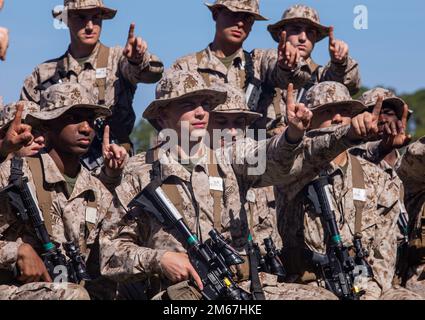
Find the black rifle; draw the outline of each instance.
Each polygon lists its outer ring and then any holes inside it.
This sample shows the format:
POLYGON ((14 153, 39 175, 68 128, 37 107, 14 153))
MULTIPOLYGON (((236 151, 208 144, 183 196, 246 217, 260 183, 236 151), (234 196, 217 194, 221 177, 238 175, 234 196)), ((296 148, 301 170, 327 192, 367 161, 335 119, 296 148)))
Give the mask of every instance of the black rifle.
POLYGON ((349 250, 343 243, 338 228, 335 215, 331 201, 331 196, 329 188, 330 184, 328 176, 321 176, 316 180, 312 184, 317 196, 322 218, 322 222, 325 233, 329 237, 326 248, 326 254, 324 255, 313 252, 311 258, 313 262, 320 268, 325 282, 326 288, 331 291, 342 300, 358 300, 360 296, 359 290, 354 286, 355 280, 354 272, 356 265, 354 260, 349 254, 349 250))
MULTIPOLYGON (((85 263, 74 245, 73 249, 75 254, 71 257, 71 261, 67 261, 66 257, 62 253, 51 240, 44 222, 41 218, 41 214, 38 207, 35 202, 32 194, 28 186, 28 178, 24 176, 22 169, 23 165, 23 159, 14 157, 12 161, 10 180, 10 185, 0 191, 0 194, 6 193, 12 207, 15 208, 18 219, 25 224, 30 223, 34 229, 38 239, 42 245, 43 253, 41 256, 48 272, 53 280, 59 277, 66 282, 79 283, 82 281, 89 281, 90 279, 85 269, 85 263)), ((19 270, 15 270, 15 275, 19 275, 19 270)))
POLYGON ((273 241, 271 237, 264 239, 264 243, 266 251, 266 253, 263 257, 259 245, 256 243, 251 242, 250 244, 255 252, 256 257, 258 262, 258 271, 267 273, 278 276, 280 278, 286 278, 286 272, 281 261, 279 257, 281 255, 279 250, 277 250, 273 241))
POLYGON ((209 233, 210 237, 205 243, 201 243, 193 232, 191 232, 178 211, 165 194, 161 188, 161 181, 155 180, 150 184, 138 195, 133 199, 129 205, 129 209, 131 210, 137 207, 156 218, 162 225, 173 226, 187 242, 189 259, 202 280, 204 288, 202 292, 203 297, 207 300, 250 300, 250 296, 247 293, 240 289, 233 279, 234 275, 229 266, 242 264, 244 261, 238 253, 224 241, 223 237, 215 229, 209 233))
POLYGON ((356 265, 354 271, 354 279, 359 279, 362 277, 369 278, 373 278, 374 274, 372 269, 368 262, 367 262, 366 258, 369 257, 369 252, 363 247, 362 242, 362 234, 355 234, 353 241, 353 247, 355 255, 354 260, 356 265))
POLYGON ((403 208, 400 212, 398 222, 398 226, 401 234, 403 238, 398 244, 397 251, 396 274, 400 281, 403 286, 406 280, 408 271, 409 263, 409 224, 407 214, 403 208))
POLYGON ((280 259, 279 256, 281 256, 280 252, 276 249, 275 245, 271 237, 264 239, 264 243, 266 251, 266 255, 264 257, 264 264, 263 268, 265 273, 266 272, 275 275, 279 277, 284 278, 286 277, 286 272, 280 259))
MULTIPOLYGON (((95 121, 95 129, 96 135, 90 147, 88 152, 82 157, 80 162, 84 167, 90 171, 93 171, 102 166, 104 162, 102 150, 103 137, 105 126, 106 128, 106 123, 105 119, 100 118, 95 121)), ((111 131, 110 138, 110 144, 117 144, 118 142, 111 131)))
POLYGON ((258 103, 261 97, 263 90, 262 85, 262 81, 256 78, 255 76, 253 59, 251 54, 245 51, 244 50, 245 62, 245 67, 246 79, 244 87, 245 89, 245 95, 246 103, 250 110, 256 112, 258 108, 258 103))

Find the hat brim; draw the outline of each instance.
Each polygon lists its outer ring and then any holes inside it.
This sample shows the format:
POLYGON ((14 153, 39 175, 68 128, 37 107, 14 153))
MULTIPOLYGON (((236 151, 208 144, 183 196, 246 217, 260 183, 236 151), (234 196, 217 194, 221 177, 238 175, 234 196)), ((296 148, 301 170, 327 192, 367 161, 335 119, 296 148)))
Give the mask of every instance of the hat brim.
POLYGON ((360 101, 356 100, 348 100, 346 101, 342 101, 325 104, 322 105, 315 108, 310 108, 310 109, 313 113, 317 113, 317 112, 327 108, 334 107, 334 108, 340 106, 347 106, 347 105, 352 107, 352 116, 358 115, 359 114, 367 110, 369 108, 360 101))
MULTIPOLYGON (((101 8, 97 7, 91 7, 93 8, 88 7, 87 8, 81 9, 68 10, 68 12, 79 11, 91 10, 96 9, 100 9, 102 14, 102 19, 105 20, 110 20, 114 18, 116 16, 117 10, 105 7, 101 8)), ((53 9, 52 14, 53 18, 58 19, 63 14, 64 10, 58 11, 55 12, 53 9)))
POLYGON ((152 120, 159 119, 160 111, 161 108, 171 103, 187 99, 188 98, 201 96, 204 97, 209 97, 212 107, 213 108, 225 102, 227 97, 227 92, 218 91, 210 89, 202 89, 185 94, 178 97, 167 99, 158 99, 154 101, 148 106, 143 114, 143 117, 148 120, 152 120))
POLYGON ((232 110, 227 110, 225 111, 213 111, 213 113, 230 114, 240 114, 244 115, 247 119, 248 125, 251 124, 257 120, 262 117, 262 114, 255 112, 250 111, 232 110))
POLYGON ((213 9, 218 8, 226 8, 231 11, 234 12, 242 12, 252 14, 255 18, 256 21, 268 21, 269 19, 257 13, 247 10, 243 10, 241 9, 235 10, 224 5, 220 4, 215 4, 205 3, 205 4, 213 13, 213 9))
POLYGON ((267 28, 272 37, 276 42, 280 42, 280 35, 281 31, 286 25, 301 22, 301 23, 305 23, 315 28, 318 32, 318 36, 316 42, 316 43, 319 42, 325 38, 329 36, 330 30, 330 28, 323 25, 317 23, 311 20, 304 18, 290 18, 288 19, 284 19, 274 24, 269 25, 268 28, 267 28))
POLYGON ((50 112, 44 112, 42 111, 34 113, 28 114, 25 120, 26 123, 31 124, 37 124, 44 121, 54 120, 57 119, 70 110, 79 108, 91 110, 96 114, 96 117, 108 117, 112 115, 112 113, 110 109, 104 106, 99 105, 83 104, 78 104, 67 107, 59 108, 50 112))

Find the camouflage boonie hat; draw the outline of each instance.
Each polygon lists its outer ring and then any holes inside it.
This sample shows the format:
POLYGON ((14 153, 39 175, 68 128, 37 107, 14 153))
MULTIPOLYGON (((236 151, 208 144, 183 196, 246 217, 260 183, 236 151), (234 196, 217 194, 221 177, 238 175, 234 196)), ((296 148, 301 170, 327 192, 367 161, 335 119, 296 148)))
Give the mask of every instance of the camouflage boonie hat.
POLYGON ((62 84, 57 84, 50 87, 41 95, 40 104, 40 111, 32 114, 28 114, 27 119, 27 123, 35 122, 53 120, 58 118, 71 109, 79 108, 90 109, 94 111, 97 117, 106 117, 111 115, 111 112, 108 107, 99 105, 98 106, 97 101, 91 92, 85 87, 77 83, 66 83, 62 84))
POLYGON ((246 118, 249 125, 262 116, 261 114, 256 112, 252 112, 248 107, 246 103, 246 100, 244 92, 228 84, 221 84, 215 86, 221 90, 225 90, 227 93, 227 97, 226 101, 218 106, 212 111, 213 113, 234 114, 243 114, 246 118))
POLYGON ((216 106, 225 102, 227 96, 225 91, 208 87, 198 72, 192 71, 182 71, 168 70, 158 84, 156 88, 156 99, 147 108, 143 114, 143 117, 148 120, 154 120, 159 119, 161 109, 171 103, 186 99, 192 97, 205 97, 209 99, 212 108, 215 108, 216 106))
POLYGON ((313 8, 303 5, 294 5, 288 9, 284 12, 281 20, 274 24, 268 26, 268 30, 276 42, 280 42, 280 34, 284 26, 293 23, 299 22, 308 24, 315 28, 318 32, 317 42, 321 41, 329 35, 330 28, 325 26, 320 23, 320 18, 318 12, 313 8))
MULTIPOLYGON (((358 99, 368 107, 373 108, 376 104, 380 95, 384 98, 383 102, 387 103, 392 106, 392 108, 396 113, 398 118, 400 119, 402 118, 405 102, 400 98, 396 96, 394 92, 383 88, 377 88, 372 89, 366 92, 358 99)), ((409 113, 413 113, 410 110, 409 113)))
POLYGON ((360 101, 352 99, 346 86, 342 84, 337 82, 327 81, 318 84, 309 89, 306 95, 306 106, 313 112, 324 109, 324 108, 340 106, 344 105, 348 105, 352 107, 352 115, 358 114, 366 110, 368 108, 360 101))
POLYGON ((102 13, 102 19, 107 20, 112 19, 116 16, 117 10, 105 7, 105 6, 102 0, 64 0, 64 8, 60 10, 53 10, 52 13, 53 17, 60 20, 64 20, 63 14, 70 11, 88 10, 95 9, 100 9, 102 13))
POLYGON ((27 101, 19 101, 17 102, 8 104, 8 105, 1 107, 0 108, 0 130, 5 130, 10 124, 14 119, 16 114, 18 104, 22 104, 24 107, 22 116, 22 120, 25 120, 26 116, 31 113, 35 113, 40 111, 40 109, 39 105, 33 102, 27 101))
POLYGON ((204 3, 212 12, 214 8, 224 7, 233 12, 243 12, 251 14, 255 17, 256 20, 260 21, 264 21, 269 20, 260 14, 259 4, 259 0, 216 0, 214 4, 204 3))

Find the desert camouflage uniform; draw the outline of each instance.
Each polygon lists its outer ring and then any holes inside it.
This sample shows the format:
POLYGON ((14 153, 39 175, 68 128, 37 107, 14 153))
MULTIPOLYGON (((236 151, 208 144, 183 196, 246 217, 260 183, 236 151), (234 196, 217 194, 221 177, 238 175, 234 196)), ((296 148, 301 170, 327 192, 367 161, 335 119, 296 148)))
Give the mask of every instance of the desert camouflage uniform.
POLYGON ((421 139, 409 146, 406 153, 401 159, 397 167, 397 172, 404 184, 405 188, 405 202, 409 218, 409 224, 411 248, 409 263, 410 267, 406 284, 406 288, 418 293, 425 298, 425 291, 424 270, 425 268, 423 243, 424 227, 424 210, 425 196, 424 198, 425 182, 423 172, 425 164, 424 162, 425 148, 425 138, 421 139))
MULTIPOLYGON (((286 141, 285 135, 277 136, 269 141, 263 140, 259 142, 249 139, 240 139, 225 148, 218 149, 215 153, 223 176, 223 196, 221 220, 221 227, 223 235, 231 240, 231 245, 243 255, 247 246, 249 232, 247 215, 241 204, 241 195, 238 180, 251 187, 263 187, 287 181, 287 174, 301 174, 305 166, 327 163, 336 156, 353 145, 346 136, 350 126, 341 126, 328 131, 314 139, 304 139, 300 144, 292 145, 286 141), (255 154, 266 154, 266 159, 260 160, 263 164, 267 162, 266 171, 261 175, 253 175, 248 172, 255 165, 248 165, 248 158, 255 154), (236 149, 236 152, 228 152, 236 149)), ((125 209, 129 203, 151 180, 151 164, 146 163, 145 154, 141 154, 131 159, 123 174, 122 183, 116 190, 116 198, 102 226, 100 237, 102 268, 102 274, 124 281, 149 278, 153 289, 152 296, 169 286, 165 281, 158 281, 163 275, 160 265, 160 261, 166 251, 181 252, 187 251, 181 244, 186 242, 173 229, 165 228, 144 212, 136 211, 141 214, 138 220, 127 219, 125 209)), ((159 154, 161 179, 166 180, 169 176, 177 177, 182 182, 176 186, 182 199, 181 208, 189 227, 198 232, 199 239, 206 240, 214 222, 213 209, 213 197, 205 186, 209 185, 209 176, 206 156, 198 161, 191 174, 168 153, 159 154)), ((169 100, 191 95, 198 91, 211 95, 198 73, 175 72, 168 74, 157 86, 157 98, 144 113, 149 120, 155 119, 160 110, 160 106, 166 106, 169 100)), ((218 99, 223 92, 215 91, 214 98, 218 99)), ((327 298, 335 298, 332 293, 328 293, 327 298)), ((311 293, 308 298, 314 298, 311 293)))
MULTIPOLYGON (((400 214, 403 215, 404 221, 408 223, 409 218, 404 203, 404 198, 405 194, 403 184, 396 172, 396 169, 385 160, 386 154, 382 154, 380 147, 381 141, 367 143, 364 145, 351 149, 350 152, 354 155, 356 155, 377 165, 388 174, 391 180, 399 190, 400 198, 400 214)), ((390 90, 378 87, 376 87, 363 93, 359 100, 363 102, 371 111, 378 101, 379 96, 383 97, 384 108, 391 108, 395 113, 398 119, 401 120, 403 116, 405 102, 402 98, 397 97, 395 93, 390 90)), ((408 230, 404 229, 404 222, 403 224, 403 228, 399 227, 398 239, 399 249, 397 268, 398 271, 395 279, 395 283, 402 283, 402 277, 407 267, 408 263, 406 247, 408 239, 408 230)), ((399 150, 395 149, 394 150, 397 162, 401 157, 399 150)), ((401 221, 402 216, 400 216, 400 221, 401 221)))
MULTIPOLYGON (((374 272, 374 278, 370 280, 361 288, 367 290, 362 299, 378 299, 383 294, 387 294, 386 299, 393 299, 400 293, 396 292, 391 295, 388 291, 394 292, 392 285, 396 260, 397 244, 397 221, 399 212, 398 201, 399 193, 385 173, 375 166, 364 160, 359 159, 365 176, 367 199, 362 218, 362 244, 369 251, 370 255, 367 259, 374 272)), ((304 188, 308 185, 309 181, 303 177, 294 178, 290 193, 286 188, 279 189, 281 195, 278 199, 277 205, 279 229, 284 245, 284 260, 290 273, 303 283, 312 283, 324 286, 320 277, 320 273, 303 261, 303 252, 305 248, 314 252, 325 253, 326 248, 320 216, 315 211, 306 195, 304 188), (303 272, 310 272, 309 277, 303 272), (289 194, 298 193, 295 197, 289 194)), ((355 207, 353 202, 351 158, 349 164, 346 174, 338 167, 332 164, 327 168, 326 172, 333 177, 333 199, 336 209, 336 218, 344 244, 351 246, 354 233, 355 207)), ((414 298, 419 298, 406 290, 403 296, 409 295, 414 298)), ((305 172, 307 178, 313 178, 305 172)))
POLYGON ((32 102, 26 101, 19 101, 19 102, 7 104, 8 105, 2 106, 0 104, 0 130, 4 130, 7 129, 8 125, 14 120, 16 114, 17 106, 19 103, 23 104, 24 108, 22 116, 22 120, 25 120, 27 114, 40 111, 40 106, 32 102))
POLYGON ((90 297, 85 289, 78 285, 69 283, 65 284, 53 283, 31 283, 20 286, 16 286, 0 285, 0 300, 90 300, 90 297))
MULTIPOLYGON (((228 69, 215 55, 211 50, 210 46, 198 53, 193 53, 180 58, 173 64, 172 69, 188 71, 199 71, 208 85, 216 83, 227 83, 244 91, 247 89, 246 82, 249 70, 246 68, 247 64, 245 54, 248 54, 242 48, 237 51, 231 64, 228 69)), ((300 72, 299 68, 292 70, 283 70, 277 63, 277 49, 271 49, 267 50, 259 49, 254 49, 250 54, 252 58, 252 65, 253 76, 260 81, 265 86, 271 87, 286 88, 290 82, 302 86, 309 78, 309 74, 300 72)), ((218 6, 225 7, 234 12, 245 12, 250 13, 257 17, 257 20, 268 20, 259 15, 259 5, 257 0, 249 0, 245 1, 233 0, 219 0, 213 5, 207 5, 211 8, 218 6)))
MULTIPOLYGON (((44 179, 43 184, 51 194, 52 204, 50 210, 49 221, 45 218, 46 224, 53 241, 60 247, 63 243, 72 241, 79 246, 82 254, 86 257, 88 272, 94 281, 87 284, 87 288, 93 298, 114 298, 116 285, 108 280, 100 279, 98 242, 97 241, 99 225, 112 201, 112 195, 107 188, 113 190, 114 185, 117 181, 108 178, 102 173, 104 184, 82 166, 71 195, 65 179, 59 170, 54 161, 47 153, 40 153, 42 175, 44 179)), ((38 252, 42 252, 41 246, 31 226, 25 226, 18 220, 7 199, 3 194, 1 201, 3 210, 0 215, 0 268, 4 270, 12 270, 16 261, 18 248, 22 242, 30 244, 38 252)), ((67 84, 52 85, 44 94, 41 99, 42 111, 33 113, 27 117, 26 121, 36 127, 44 120, 56 119, 74 106, 89 105, 95 105, 94 99, 87 89, 77 84, 67 84)), ((37 283, 21 287, 11 286, 9 290, 12 296, 25 297, 27 289, 34 291, 39 289, 41 293, 55 287, 50 284, 37 283)), ((0 166, 0 187, 6 187, 9 183, 11 161, 7 161, 0 166)), ((29 178, 29 187, 34 195, 38 194, 33 179, 34 173, 30 171, 27 158, 25 158, 23 168, 24 175, 29 178)), ((61 287, 58 292, 51 291, 52 298, 71 297, 78 297, 74 291, 69 295, 61 287)), ((107 108, 98 106, 98 114, 109 114, 110 112, 107 108)), ((35 292, 26 294, 29 298, 35 292)), ((70 290, 76 290, 74 286, 70 286, 70 290)))
MULTIPOLYGON (((117 46, 110 49, 106 71, 97 68, 98 53, 101 48, 100 41, 82 66, 71 54, 69 49, 63 56, 43 63, 37 66, 31 75, 26 78, 21 93, 21 99, 39 103, 41 92, 46 89, 40 87, 47 87, 52 84, 66 82, 76 82, 90 89, 95 97, 100 100, 99 87, 96 82, 97 78, 106 78, 105 96, 104 100, 99 103, 108 106, 113 112, 113 116, 110 122, 112 131, 120 144, 130 143, 129 136, 133 130, 136 117, 132 105, 138 83, 155 83, 161 78, 163 70, 163 64, 157 57, 148 52, 145 53, 143 61, 140 65, 133 65, 123 54, 123 48, 117 46)), ((105 8, 101 0, 80 0, 74 1, 64 0, 65 7, 69 10, 83 10, 89 8, 99 8, 104 10, 102 18, 111 19, 115 14, 115 10, 105 8)), ((62 12, 57 13, 53 12, 54 17, 59 18, 62 12)))
POLYGON ((248 189, 245 199, 245 209, 249 216, 249 222, 254 242, 258 243, 264 254, 265 250, 263 241, 267 238, 271 237, 277 249, 282 248, 282 240, 277 230, 276 209, 276 204, 274 192, 274 187, 270 186, 269 187, 248 189))
MULTIPOLYGON (((79 246, 83 255, 89 259, 88 269, 91 275, 95 277, 99 277, 98 252, 96 243, 97 233, 97 223, 102 220, 112 196, 98 179, 92 176, 86 169, 82 168, 71 196, 68 192, 65 180, 51 157, 47 154, 41 154, 43 172, 45 179, 45 184, 51 188, 52 199, 51 218, 51 236, 53 241, 60 245, 65 242, 72 241, 79 246), (90 221, 86 221, 86 213, 90 193, 95 195, 97 208, 96 217, 87 216, 90 221)), ((17 249, 22 242, 28 243, 39 252, 42 252, 40 245, 31 227, 25 227, 19 223, 7 200, 3 197, 2 201, 1 226, 0 265, 1 269, 10 269, 16 263, 17 249)), ((39 286, 41 291, 50 289, 53 285, 36 283, 20 287, 11 286, 10 291, 24 298, 26 290, 35 291, 39 286)), ((9 184, 10 167, 11 163, 7 161, 0 167, 0 183, 2 188, 9 184)), ((25 161, 23 172, 28 177, 30 182, 29 186, 36 195, 32 175, 25 161)), ((66 291, 61 290, 57 292, 53 290, 51 294, 59 298, 63 295, 67 296, 66 291)), ((107 281, 101 289, 107 291, 107 281)), ((28 293, 28 297, 35 293, 28 293)), ((71 297, 76 293, 71 292, 71 297)), ((74 291, 72 285, 70 290, 74 291)))
MULTIPOLYGON (((284 263, 289 274, 288 281, 293 282, 299 282, 324 287, 324 283, 320 272, 305 256, 305 250, 324 254, 326 250, 326 243, 320 215, 316 211, 312 202, 308 197, 307 186, 316 178, 319 173, 324 173, 332 178, 332 185, 331 189, 336 218, 343 243, 351 247, 355 231, 354 226, 356 212, 354 200, 366 202, 362 212, 361 229, 363 246, 370 254, 367 260, 373 271, 374 277, 363 282, 361 286, 366 292, 362 299, 418 299, 419 296, 403 288, 393 287, 392 283, 395 271, 397 247, 397 221, 399 213, 399 191, 388 175, 376 166, 365 160, 358 158, 364 174, 365 190, 365 199, 355 199, 353 190, 352 165, 353 158, 347 154, 348 162, 346 167, 342 168, 331 162, 323 166, 319 164, 313 167, 307 167, 299 174, 292 175, 285 181, 285 185, 277 187, 277 200, 278 228, 283 240, 284 254, 284 263)), ((307 94, 308 106, 313 112, 320 108, 325 108, 330 103, 351 104, 355 114, 361 112, 367 108, 359 102, 351 100, 348 91, 343 85, 333 82, 327 82, 314 86, 307 94)), ((317 135, 319 131, 313 130, 308 133, 309 138, 317 135)))
MULTIPOLYGON (((144 154, 132 158, 125 172, 121 186, 116 191, 118 199, 116 199, 115 208, 111 208, 108 217, 102 227, 101 245, 103 272, 107 275, 123 280, 128 276, 148 277, 152 278, 156 275, 163 275, 159 263, 165 251, 183 252, 187 251, 180 243, 185 243, 174 230, 166 229, 153 218, 143 213, 137 224, 133 221, 128 222, 123 219, 125 213, 122 209, 150 182, 151 165, 146 164, 144 154)), ((197 230, 196 223, 198 215, 201 233, 199 238, 204 240, 208 239, 208 233, 213 226, 214 219, 212 210, 213 202, 210 192, 205 186, 209 184, 208 170, 204 161, 199 162, 193 171, 192 175, 181 165, 169 156, 164 155, 161 168, 161 175, 164 180, 171 175, 177 177, 182 181, 182 185, 178 185, 179 192, 183 199, 183 210, 186 221, 192 230, 197 230), (198 203, 200 214, 194 209, 193 202, 198 203), (195 202, 190 194, 192 190, 195 197, 195 202)), ((222 205, 221 227, 224 236, 231 239, 231 245, 244 256, 249 232, 247 213, 241 208, 241 202, 237 178, 231 166, 224 164, 219 162, 219 166, 224 174, 224 197, 222 205)), ((264 175, 257 178, 256 185, 274 183, 281 173, 275 169, 264 175)), ((165 289, 167 285, 163 283, 158 291, 165 289)), ((272 286, 279 286, 275 282, 272 286)), ((281 290, 285 290, 283 285, 281 290)))
MULTIPOLYGON (((249 184, 245 181, 239 180, 239 186, 241 193, 241 199, 244 205, 244 210, 248 213, 249 226, 254 242, 258 243, 265 254, 264 243, 264 239, 271 237, 277 248, 281 248, 282 242, 277 230, 274 190, 272 186, 261 188, 250 188, 249 184)), ((233 114, 244 116, 246 126, 248 126, 262 115, 261 114, 250 111, 245 101, 244 95, 239 89, 235 88, 229 84, 223 84, 218 87, 227 91, 227 100, 212 111, 212 115, 216 114, 220 114, 224 115, 233 114)), ((210 131, 214 129, 214 121, 209 122, 210 131)))
MULTIPOLYGON (((307 85, 307 90, 314 85, 326 81, 334 81, 344 84, 349 90, 351 94, 356 94, 360 88, 360 73, 358 64, 350 55, 344 63, 338 64, 331 61, 325 66, 320 66, 315 63, 311 57, 306 60, 302 60, 300 64, 300 72, 306 80, 302 83, 296 82, 294 84, 297 90, 307 85)), ((272 87, 265 91, 259 103, 257 111, 262 113, 264 118, 256 123, 256 127, 270 130, 280 126, 285 126, 287 122, 286 115, 286 88, 282 91, 275 87, 272 87), (282 119, 273 122, 276 118, 276 109, 280 111, 282 119)), ((282 20, 268 27, 270 33, 275 41, 279 42, 279 35, 282 30, 284 25, 289 24, 294 20, 297 22, 301 21, 314 26, 319 31, 319 37, 317 42, 328 36, 329 28, 325 27, 320 24, 320 20, 318 12, 313 8, 303 5, 294 5, 288 9, 283 13, 282 20)), ((305 91, 301 92, 298 90, 294 91, 299 100, 305 91)))
MULTIPOLYGON (((191 71, 197 71, 206 77, 211 84, 222 83, 228 83, 240 89, 245 89, 246 79, 244 70, 246 62, 243 49, 239 49, 229 69, 218 59, 209 46, 201 52, 201 59, 198 65, 196 54, 190 54, 179 59, 173 64, 172 68, 176 70, 191 71)), ((251 53, 253 61, 253 66, 255 78, 259 79, 267 85, 273 87, 286 88, 290 82, 295 84, 300 82, 297 72, 293 73, 280 68, 277 63, 277 51, 272 49, 267 50, 255 49, 251 53)), ((306 81, 304 77, 301 82, 306 81)))

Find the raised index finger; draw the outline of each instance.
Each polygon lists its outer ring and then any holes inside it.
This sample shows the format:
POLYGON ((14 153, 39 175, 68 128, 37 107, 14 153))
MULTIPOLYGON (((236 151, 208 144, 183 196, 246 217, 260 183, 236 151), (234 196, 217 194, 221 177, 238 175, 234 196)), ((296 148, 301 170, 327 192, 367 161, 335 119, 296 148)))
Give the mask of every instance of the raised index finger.
POLYGON ((128 40, 132 39, 134 38, 135 24, 136 23, 131 23, 129 29, 128 36, 128 40))
POLYGON ((330 26, 329 31, 329 43, 330 45, 334 45, 335 41, 334 32, 334 27, 332 26, 330 26))
POLYGON ((24 105, 22 103, 18 103, 16 112, 15 117, 12 122, 12 127, 16 128, 17 126, 21 125, 24 108, 24 105))
POLYGON ((384 100, 383 96, 379 96, 377 102, 374 107, 372 113, 375 119, 378 119, 381 113, 382 106, 383 104, 383 100, 384 100))
POLYGON ((280 37, 279 45, 279 49, 285 48, 283 47, 287 44, 286 43, 287 36, 286 31, 282 31, 280 37))
POLYGON ((103 140, 103 145, 106 146, 110 144, 110 129, 109 125, 106 125, 104 129, 103 140))
POLYGON ((409 108, 407 104, 404 104, 402 117, 401 121, 402 121, 403 128, 406 129, 407 125, 407 121, 409 113, 409 108))
POLYGON ((291 82, 288 86, 287 93, 287 106, 289 109, 293 107, 295 103, 294 94, 294 87, 292 83, 291 82))

